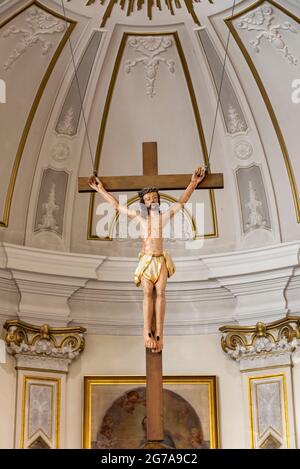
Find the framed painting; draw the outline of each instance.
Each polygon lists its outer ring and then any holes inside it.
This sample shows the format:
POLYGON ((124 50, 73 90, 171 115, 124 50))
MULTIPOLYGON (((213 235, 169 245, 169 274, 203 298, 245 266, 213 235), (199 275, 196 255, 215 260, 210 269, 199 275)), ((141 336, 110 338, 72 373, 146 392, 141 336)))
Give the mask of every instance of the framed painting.
MULTIPOLYGON (((135 449, 142 448, 146 442, 146 378, 142 376, 85 376, 84 381, 83 445, 84 448, 101 449, 135 449)), ((163 398, 164 404, 164 439, 163 443, 169 447, 179 449, 200 449, 219 448, 218 397, 216 376, 167 376, 163 378, 164 384, 163 398)))

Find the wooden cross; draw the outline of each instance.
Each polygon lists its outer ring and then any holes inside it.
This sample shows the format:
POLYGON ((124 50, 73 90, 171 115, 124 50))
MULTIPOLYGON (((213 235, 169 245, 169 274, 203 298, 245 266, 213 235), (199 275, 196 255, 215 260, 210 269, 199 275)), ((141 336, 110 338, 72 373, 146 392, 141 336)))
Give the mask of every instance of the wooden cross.
MULTIPOLYGON (((167 190, 186 189, 190 182, 191 178, 191 174, 182 174, 158 175, 157 142, 143 142, 143 175, 125 176, 100 176, 101 181, 107 191, 123 192, 138 191, 147 186, 151 186, 155 185, 159 190, 167 190)), ((197 189, 220 189, 224 188, 223 177, 223 173, 216 173, 212 174, 208 173, 198 186, 197 189)), ((79 192, 93 192, 94 190, 89 186, 87 177, 78 177, 78 188, 79 192)))
MULTIPOLYGON (((101 176, 100 180, 107 191, 121 192, 138 191, 147 186, 155 186, 160 190, 186 189, 191 180, 191 174, 158 175, 157 142, 143 142, 143 176, 101 176)), ((162 353, 153 353, 150 349, 146 349, 146 379, 147 423, 147 442, 144 448, 161 448, 163 447, 159 442, 164 440, 163 419, 163 384, 162 361, 162 353)), ((208 173, 198 186, 197 189, 222 189, 224 186, 222 173, 218 173, 212 174, 208 173)), ((94 190, 89 186, 87 177, 78 177, 78 188, 79 192, 93 192, 94 190)), ((153 322, 155 322, 155 312, 154 310, 153 322)))

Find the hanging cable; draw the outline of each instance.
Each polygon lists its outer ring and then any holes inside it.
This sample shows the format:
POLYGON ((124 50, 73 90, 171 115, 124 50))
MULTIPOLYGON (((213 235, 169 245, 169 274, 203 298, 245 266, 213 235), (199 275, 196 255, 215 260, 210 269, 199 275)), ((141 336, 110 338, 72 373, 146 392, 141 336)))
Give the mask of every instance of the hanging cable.
MULTIPOLYGON (((206 166, 208 170, 210 167, 210 159, 212 151, 217 119, 220 104, 222 88, 223 83, 225 74, 226 64, 228 53, 231 31, 229 30, 226 44, 225 53, 221 76, 220 84, 217 97, 217 104, 215 113, 212 133, 208 156, 208 160, 206 166)), ((80 102, 81 113, 82 113, 89 149, 89 151, 93 169, 93 174, 97 176, 97 171, 95 167, 95 163, 93 159, 93 155, 85 115, 83 105, 83 101, 80 88, 77 72, 74 55, 70 37, 68 39, 74 71, 80 102)), ((62 9, 66 25, 68 24, 64 5, 63 0, 61 0, 62 9)), ((231 15, 233 17, 236 4, 236 0, 233 0, 231 15)))
MULTIPOLYGON (((215 133, 217 118, 219 108, 220 104, 221 95, 225 72, 227 58, 228 54, 229 44, 231 33, 230 29, 229 29, 226 46, 225 51, 225 55, 222 70, 220 85, 219 87, 217 101, 217 105, 214 120, 212 135, 211 140, 208 157, 208 162, 206 166, 209 170, 210 166, 210 159, 212 151, 214 137, 215 133)), ((236 0, 233 0, 233 2, 231 14, 231 18, 233 17, 236 4, 236 0)))
MULTIPOLYGON (((90 156, 92 164, 93 172, 94 175, 97 176, 97 170, 95 167, 95 163, 93 159, 93 155, 87 125, 83 105, 83 101, 80 88, 78 76, 75 62, 73 50, 70 38, 70 35, 68 39, 68 40, 70 48, 72 61, 74 70, 75 78, 77 86, 79 98, 80 100, 80 107, 83 118, 88 144, 90 156)), ((68 24, 64 5, 63 0, 61 0, 62 10, 63 8, 63 13, 66 25, 68 24)))

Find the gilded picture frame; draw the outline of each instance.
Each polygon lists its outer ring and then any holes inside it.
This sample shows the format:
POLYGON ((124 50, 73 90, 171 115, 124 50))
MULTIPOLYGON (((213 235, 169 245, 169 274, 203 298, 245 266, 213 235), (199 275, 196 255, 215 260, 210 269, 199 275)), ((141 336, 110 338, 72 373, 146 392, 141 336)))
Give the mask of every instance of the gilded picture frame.
MULTIPOLYGON (((146 383, 146 376, 84 376, 83 434, 83 448, 102 449, 137 449, 142 448, 146 441, 146 399, 145 395, 146 383)), ((184 449, 213 449, 220 448, 217 380, 216 376, 165 376, 163 380, 164 392, 164 442, 169 448, 184 449)))

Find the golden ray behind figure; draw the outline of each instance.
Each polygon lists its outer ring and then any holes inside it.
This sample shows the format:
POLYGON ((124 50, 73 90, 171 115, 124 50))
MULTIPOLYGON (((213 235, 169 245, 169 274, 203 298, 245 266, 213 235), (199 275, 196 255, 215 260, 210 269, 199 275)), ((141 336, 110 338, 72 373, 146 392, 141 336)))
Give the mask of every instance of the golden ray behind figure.
MULTIPOLYGON (((200 26, 200 22, 195 12, 194 7, 195 2, 200 4, 201 0, 132 0, 108 0, 108 4, 104 13, 100 27, 104 27, 107 21, 111 15, 115 5, 119 3, 119 5, 122 10, 126 10, 126 16, 130 16, 134 11, 138 11, 143 9, 143 8, 147 11, 147 15, 150 21, 152 20, 153 12, 154 7, 161 11, 162 11, 162 2, 164 2, 171 15, 175 15, 175 8, 180 9, 182 8, 182 3, 184 3, 189 13, 192 17, 195 23, 200 26)), ((90 6, 96 3, 96 0, 86 0, 86 6, 90 6)), ((101 5, 105 5, 107 3, 106 0, 100 0, 97 2, 101 5)), ((214 4, 214 0, 207 0, 209 4, 214 4)))

